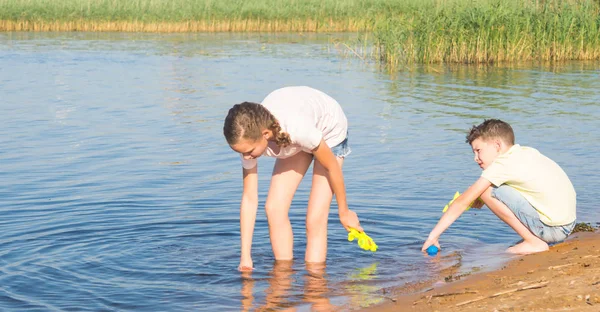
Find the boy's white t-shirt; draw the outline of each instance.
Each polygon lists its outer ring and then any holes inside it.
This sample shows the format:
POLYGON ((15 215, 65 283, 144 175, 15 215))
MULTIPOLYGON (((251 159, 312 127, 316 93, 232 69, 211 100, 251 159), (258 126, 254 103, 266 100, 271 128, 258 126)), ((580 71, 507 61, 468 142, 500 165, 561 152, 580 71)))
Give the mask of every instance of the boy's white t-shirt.
MULTIPOLYGON (((280 148, 274 142, 270 142, 262 155, 279 158, 286 158, 294 155, 302 151, 310 153, 319 145, 322 138, 329 147, 336 146, 346 138, 348 125, 346 117, 341 107, 337 101, 321 91, 305 86, 283 87, 272 92, 260 103, 271 112, 280 124, 282 131, 289 134, 292 144, 280 148)), ((257 164, 257 159, 243 159, 243 155, 239 154, 242 158, 242 166, 246 169, 254 168, 257 164)))
POLYGON ((483 171, 481 176, 496 186, 504 184, 511 186, 521 193, 532 206, 536 209, 542 222, 550 226, 568 225, 576 220, 576 193, 571 182, 566 174, 559 165, 533 148, 515 144, 505 153, 497 157, 488 168, 483 171))

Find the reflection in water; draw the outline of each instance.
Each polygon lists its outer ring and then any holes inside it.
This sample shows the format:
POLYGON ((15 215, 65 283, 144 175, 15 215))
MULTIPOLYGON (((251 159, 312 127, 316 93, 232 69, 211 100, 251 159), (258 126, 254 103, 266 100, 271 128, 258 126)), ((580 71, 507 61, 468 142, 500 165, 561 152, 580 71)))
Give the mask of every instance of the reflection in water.
POLYGON ((265 293, 265 305, 260 309, 278 309, 287 308, 292 306, 290 292, 292 287, 293 281, 294 270, 292 266, 294 261, 275 261, 273 268, 269 275, 268 285, 269 285, 265 293))
POLYGON ((350 307, 366 307, 375 304, 381 303, 385 298, 377 295, 376 291, 382 287, 374 283, 369 283, 368 280, 374 280, 378 278, 377 271, 377 267, 378 263, 376 262, 367 267, 357 269, 348 276, 349 284, 344 288, 348 294, 350 307))
POLYGON ((329 294, 328 281, 326 277, 326 263, 306 263, 306 268, 307 274, 305 275, 304 292, 304 301, 310 304, 312 311, 330 311, 334 309, 334 306, 332 305, 328 296, 329 294))
POLYGON ((311 311, 332 311, 336 308, 330 301, 329 297, 330 293, 326 276, 326 263, 305 263, 306 274, 301 278, 304 282, 302 291, 298 292, 295 286, 297 270, 293 267, 294 261, 275 261, 272 269, 269 273, 268 282, 268 288, 264 291, 265 297, 262 306, 255 298, 256 291, 254 288, 257 282, 252 276, 252 272, 242 272, 241 305, 241 311, 270 311, 274 310, 283 311, 296 311, 295 306, 308 304, 311 311))
POLYGON ((252 278, 252 271, 244 271, 240 273, 242 278, 241 297, 242 295, 241 304, 241 311, 250 311, 253 306, 254 298, 253 288, 254 289, 255 282, 252 278))

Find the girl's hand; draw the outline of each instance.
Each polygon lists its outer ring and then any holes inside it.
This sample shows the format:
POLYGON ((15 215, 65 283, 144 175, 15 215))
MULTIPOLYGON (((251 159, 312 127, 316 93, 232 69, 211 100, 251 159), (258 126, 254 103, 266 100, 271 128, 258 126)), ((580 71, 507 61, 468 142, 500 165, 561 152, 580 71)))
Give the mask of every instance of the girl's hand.
POLYGON ((438 239, 434 239, 428 238, 424 243, 421 250, 422 252, 426 252, 426 249, 432 245, 436 246, 437 248, 441 250, 441 248, 438 239))
POLYGON ((340 212, 339 215, 340 221, 344 227, 349 232, 351 227, 361 232, 364 232, 363 228, 360 226, 360 222, 357 215, 354 211, 348 209, 344 212, 340 212))
POLYGON ((238 271, 243 271, 241 272, 248 271, 252 271, 253 269, 253 263, 251 258, 247 259, 244 259, 242 258, 238 267, 238 271))

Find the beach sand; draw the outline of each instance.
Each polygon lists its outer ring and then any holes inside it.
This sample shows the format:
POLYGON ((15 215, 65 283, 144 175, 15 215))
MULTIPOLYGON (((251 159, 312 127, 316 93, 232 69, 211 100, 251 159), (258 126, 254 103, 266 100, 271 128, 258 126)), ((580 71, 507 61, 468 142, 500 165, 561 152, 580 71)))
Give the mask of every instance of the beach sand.
POLYGON ((593 232, 582 232, 573 234, 564 242, 551 247, 549 251, 536 254, 521 256, 495 271, 473 274, 467 277, 422 291, 410 294, 410 288, 419 289, 426 289, 427 283, 383 290, 381 295, 389 299, 384 303, 360 311, 528 311, 600 311, 600 230, 593 232))

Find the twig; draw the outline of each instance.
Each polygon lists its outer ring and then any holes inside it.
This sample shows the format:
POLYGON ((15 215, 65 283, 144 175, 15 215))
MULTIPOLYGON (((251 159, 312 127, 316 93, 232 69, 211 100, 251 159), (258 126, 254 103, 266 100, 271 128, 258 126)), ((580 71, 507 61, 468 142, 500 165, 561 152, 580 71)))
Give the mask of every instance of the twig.
POLYGON ((476 294, 480 292, 476 291, 463 291, 461 292, 453 292, 437 294, 432 295, 432 297, 442 297, 455 295, 470 294, 476 294))
POLYGON ((566 264, 557 266, 551 266, 547 268, 550 270, 558 269, 569 266, 576 264, 577 263, 568 263, 570 264, 566 264))
POLYGON ((591 284, 593 286, 600 284, 600 281, 598 281, 591 284))
POLYGON ((432 299, 432 298, 449 296, 467 294, 475 294, 479 293, 479 292, 475 290, 470 291, 468 290, 464 290, 466 291, 456 292, 442 293, 438 294, 434 294, 426 296, 421 297, 421 299, 413 302, 413 306, 423 301, 423 299, 427 298, 427 304, 428 302, 429 304, 432 299))
POLYGON ((496 297, 502 295, 514 292, 525 290, 542 288, 546 286, 550 282, 543 282, 537 284, 526 286, 510 290, 497 293, 490 296, 490 298, 496 297))
POLYGON ((519 285, 526 284, 522 281, 518 281, 518 282, 507 285, 509 287, 517 285, 519 285))
POLYGON ((460 306, 472 303, 478 301, 488 298, 486 297, 478 297, 478 298, 470 300, 460 303, 456 305, 457 307, 460 306))
MULTIPOLYGON (((526 285, 528 283, 522 282, 524 281, 520 281, 516 283, 514 283, 507 285, 507 287, 518 286, 526 285)), ((541 283, 545 282, 544 279, 543 277, 541 280, 534 281, 537 283, 541 283)))
POLYGON ((599 255, 587 255, 581 258, 584 259, 592 257, 600 257, 599 255))
POLYGON ((481 297, 471 300, 460 303, 455 306, 460 306, 468 304, 485 299, 489 298, 493 298, 502 295, 520 291, 532 289, 536 289, 546 287, 549 282, 544 282, 536 284, 522 287, 509 290, 497 293, 494 294, 486 297, 481 297))
POLYGON ((344 43, 340 43, 343 45, 348 49, 351 51, 358 57, 362 60, 364 61, 364 58, 361 56, 353 49, 346 44, 344 43))

